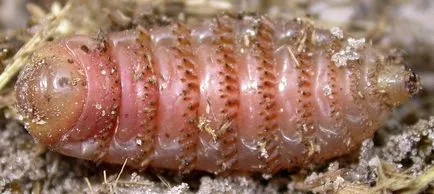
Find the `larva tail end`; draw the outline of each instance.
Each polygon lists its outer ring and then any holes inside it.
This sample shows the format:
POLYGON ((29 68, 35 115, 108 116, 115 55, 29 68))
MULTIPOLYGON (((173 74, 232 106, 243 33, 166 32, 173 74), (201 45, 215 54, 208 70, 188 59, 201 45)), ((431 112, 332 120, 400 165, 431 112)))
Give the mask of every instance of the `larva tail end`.
POLYGON ((390 105, 394 107, 398 106, 406 102, 412 96, 418 93, 422 88, 419 80, 419 76, 412 71, 411 69, 407 68, 402 65, 386 65, 379 73, 377 82, 378 84, 379 91, 387 96, 386 104, 390 105))
POLYGON ((53 42, 43 46, 33 53, 30 63, 22 71, 19 77, 15 88, 18 110, 23 117, 27 129, 37 141, 48 145, 52 145, 59 141, 60 137, 72 128, 76 120, 80 116, 87 92, 85 75, 66 48, 60 44, 53 42))

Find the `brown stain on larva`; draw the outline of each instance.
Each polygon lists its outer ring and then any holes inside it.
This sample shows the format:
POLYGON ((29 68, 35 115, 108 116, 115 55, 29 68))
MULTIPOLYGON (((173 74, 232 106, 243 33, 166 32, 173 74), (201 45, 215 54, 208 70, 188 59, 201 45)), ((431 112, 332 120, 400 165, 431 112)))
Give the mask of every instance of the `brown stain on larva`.
POLYGON ((122 164, 127 159, 130 166, 141 169, 152 167, 172 169, 184 174, 196 169, 217 173, 235 171, 247 171, 273 174, 280 170, 306 166, 312 163, 321 163, 351 151, 378 129, 393 107, 401 104, 420 89, 418 77, 401 64, 385 63, 382 54, 360 40, 343 37, 334 29, 329 31, 315 28, 310 24, 298 19, 291 21, 274 21, 262 16, 235 17, 224 15, 200 24, 192 25, 177 23, 166 26, 120 32, 114 32, 97 39, 81 36, 74 36, 60 39, 43 46, 34 53, 31 64, 22 71, 16 86, 19 111, 23 114, 27 129, 38 141, 63 154, 89 160, 122 164))

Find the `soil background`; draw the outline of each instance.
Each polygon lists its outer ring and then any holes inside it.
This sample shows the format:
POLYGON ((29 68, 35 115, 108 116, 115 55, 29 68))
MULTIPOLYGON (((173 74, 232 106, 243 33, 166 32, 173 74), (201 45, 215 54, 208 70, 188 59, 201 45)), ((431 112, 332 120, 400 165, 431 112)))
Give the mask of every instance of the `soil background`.
POLYGON ((210 17, 214 14, 225 12, 263 13, 272 18, 284 18, 291 19, 298 17, 308 20, 323 28, 338 27, 356 37, 364 37, 376 47, 392 54, 403 60, 421 76, 424 91, 405 105, 394 111, 390 119, 385 125, 372 139, 366 140, 358 151, 346 157, 336 159, 324 165, 290 172, 282 172, 268 179, 258 175, 240 174, 228 176, 218 176, 197 172, 187 176, 180 176, 174 173, 156 169, 141 172, 115 165, 97 164, 60 155, 50 151, 35 142, 23 127, 15 110, 13 88, 16 72, 6 76, 10 81, 0 92, 0 193, 260 193, 434 193, 434 172, 433 168, 434 148, 434 103, 434 1, 428 0, 326 0, 322 1, 310 0, 190 0, 178 1, 148 0, 94 1, 10 0, 0 0, 0 72, 14 66, 25 65, 27 54, 37 45, 47 40, 70 34, 85 34, 94 36, 98 33, 162 24, 175 20, 191 21, 210 17))

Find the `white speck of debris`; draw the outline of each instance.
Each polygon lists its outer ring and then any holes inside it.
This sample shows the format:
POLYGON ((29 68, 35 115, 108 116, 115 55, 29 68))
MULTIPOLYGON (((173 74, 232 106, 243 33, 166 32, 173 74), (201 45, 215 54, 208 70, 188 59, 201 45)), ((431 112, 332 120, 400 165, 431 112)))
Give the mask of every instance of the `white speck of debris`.
POLYGON ((244 44, 247 48, 250 44, 250 40, 248 36, 247 35, 243 37, 245 38, 242 40, 244 40, 244 44))
POLYGON ((336 191, 341 188, 341 187, 345 182, 345 180, 340 176, 338 176, 334 182, 333 185, 335 191, 336 191))
POLYGON ((332 94, 332 90, 330 86, 331 85, 326 84, 328 85, 326 85, 323 87, 323 91, 326 96, 330 96, 332 94))
POLYGON ((357 39, 349 38, 347 41, 349 46, 355 49, 357 49, 363 46, 364 46, 365 42, 366 42, 365 38, 357 39))
POLYGON ((347 138, 349 139, 344 140, 344 142, 348 147, 351 143, 351 138, 347 138))
POLYGON ((240 51, 243 55, 245 53, 245 49, 243 48, 241 48, 240 51))
POLYGON ((338 39, 342 39, 344 37, 343 32, 339 27, 332 27, 330 30, 330 32, 334 37, 338 39))
POLYGON ((360 98, 364 99, 364 96, 359 90, 358 94, 360 98))
POLYGON ((68 20, 61 20, 57 27, 56 31, 61 34, 67 34, 71 31, 72 25, 70 21, 68 20))
POLYGON ((334 64, 338 67, 344 67, 347 65, 347 61, 351 61, 358 60, 360 57, 358 53, 354 51, 351 47, 346 47, 345 49, 338 52, 332 55, 331 60, 336 63, 334 64))
POLYGON ((209 100, 207 100, 206 111, 207 114, 210 114, 211 110, 210 104, 209 100))
POLYGON ((136 139, 136 144, 138 145, 142 145, 142 140, 140 139, 136 139))
POLYGON ((339 168, 339 162, 335 161, 335 162, 330 163, 328 167, 328 171, 330 172, 337 171, 339 168))
POLYGON ((375 157, 371 159, 368 163, 369 166, 376 167, 380 165, 381 163, 380 158, 379 160, 378 156, 375 156, 375 157))
POLYGON ((35 124, 39 125, 43 125, 47 123, 45 120, 37 120, 39 121, 35 122, 35 124))
POLYGON ((39 64, 37 65, 40 65, 45 64, 45 60, 43 59, 37 63, 39 64))
POLYGON ((104 111, 103 109, 101 115, 104 116, 106 115, 105 109, 104 111))
POLYGON ((102 109, 102 105, 97 103, 95 106, 97 110, 98 108, 98 110, 102 109))
POLYGON ((266 180, 270 179, 271 177, 272 179, 272 175, 270 174, 262 174, 262 177, 266 180))
POLYGON ((309 127, 307 124, 303 124, 302 127, 304 131, 308 131, 309 129, 313 129, 313 127, 309 127))
POLYGON ((266 149, 266 142, 259 142, 258 145, 260 149, 261 154, 260 152, 261 157, 262 157, 266 159, 270 156, 269 155, 266 149))
POLYGON ((168 193, 171 194, 179 194, 186 193, 189 188, 189 185, 187 183, 183 183, 179 185, 171 188, 168 193))
POLYGON ((102 75, 106 75, 106 71, 104 70, 102 70, 101 73, 102 75))
POLYGON ((307 183, 317 180, 319 176, 317 172, 312 172, 310 175, 305 178, 305 182, 307 183))
MULTIPOLYGON (((234 189, 236 192, 237 188, 234 188, 235 184, 231 178, 221 178, 211 179, 210 177, 206 176, 201 178, 201 185, 198 192, 196 193, 200 194, 219 193, 233 193, 234 189)), ((243 182, 240 182, 240 186, 242 186, 243 182)))

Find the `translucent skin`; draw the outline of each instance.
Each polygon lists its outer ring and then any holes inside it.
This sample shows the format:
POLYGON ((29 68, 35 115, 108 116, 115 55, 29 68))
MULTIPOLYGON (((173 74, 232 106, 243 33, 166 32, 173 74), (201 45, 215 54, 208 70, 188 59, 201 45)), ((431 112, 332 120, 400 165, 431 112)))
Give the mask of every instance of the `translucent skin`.
POLYGON ((391 108, 403 103, 419 89, 417 77, 401 65, 390 64, 376 51, 368 46, 353 49, 359 56, 357 60, 347 60, 345 66, 339 66, 331 59, 334 53, 346 47, 347 43, 325 30, 317 29, 301 21, 273 22, 264 17, 239 19, 223 16, 212 21, 189 26, 176 24, 144 30, 114 32, 99 40, 81 36, 67 37, 40 47, 33 55, 32 61, 21 74, 16 87, 19 110, 25 118, 27 129, 38 141, 63 154, 84 159, 122 164, 128 158, 127 165, 142 169, 148 166, 176 170, 182 173, 199 170, 217 173, 225 171, 236 171, 274 173, 279 170, 305 166, 312 163, 319 163, 350 152, 378 129, 390 113, 391 108))

